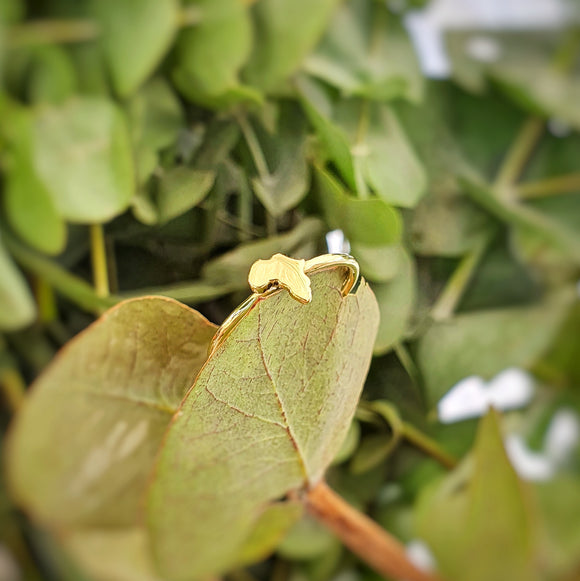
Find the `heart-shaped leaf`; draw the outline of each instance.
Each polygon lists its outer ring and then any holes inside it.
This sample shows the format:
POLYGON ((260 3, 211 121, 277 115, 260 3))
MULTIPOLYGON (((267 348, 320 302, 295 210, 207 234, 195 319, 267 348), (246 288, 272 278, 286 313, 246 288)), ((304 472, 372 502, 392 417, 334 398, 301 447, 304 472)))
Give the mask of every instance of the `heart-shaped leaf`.
POLYGON ((216 328, 198 313, 170 299, 160 298, 144 298, 126 301, 110 311, 70 343, 38 381, 13 427, 9 450, 8 473, 12 490, 19 503, 44 522, 57 526, 94 526, 125 527, 135 525, 141 497, 163 434, 184 393, 192 384, 207 355, 208 344, 216 328))
POLYGON ((339 449, 347 433, 369 365, 379 316, 375 298, 364 280, 354 295, 342 296, 343 273, 335 270, 312 276, 312 303, 301 304, 284 291, 259 301, 235 328, 204 366, 168 432, 156 469, 149 496, 148 521, 157 562, 163 578, 174 580, 202 578, 225 571, 237 564, 248 561, 272 548, 279 535, 301 513, 292 502, 275 502, 289 492, 319 480, 339 449), (264 521, 269 524, 268 535, 257 535, 256 530, 264 530, 264 521), (254 540, 253 550, 247 550, 248 536, 254 540))

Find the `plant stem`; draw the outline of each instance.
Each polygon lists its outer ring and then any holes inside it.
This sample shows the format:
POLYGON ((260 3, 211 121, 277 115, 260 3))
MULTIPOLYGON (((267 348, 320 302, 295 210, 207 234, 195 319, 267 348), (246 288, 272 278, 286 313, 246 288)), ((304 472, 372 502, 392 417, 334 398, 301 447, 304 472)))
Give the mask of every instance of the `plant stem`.
POLYGON ((90 227, 90 238, 91 256, 93 276, 93 280, 97 296, 102 297, 110 296, 107 262, 105 239, 102 224, 92 224, 90 227))
POLYGON ((45 20, 29 21, 23 24, 13 26, 8 30, 7 39, 8 46, 13 48, 25 46, 33 46, 42 44, 63 43, 71 43, 91 41, 97 39, 101 34, 101 30, 97 22, 85 19, 66 19, 56 20, 45 20))
MULTIPOLYGON (((238 114, 237 119, 239 125, 259 175, 261 180, 268 180, 271 175, 264 155, 262 149, 255 133, 251 125, 244 114, 238 114)), ((275 217, 271 215, 266 207, 266 229, 269 237, 277 235, 277 226, 275 217)))
POLYGON ((405 552, 405 547, 385 530, 365 515, 352 507, 327 486, 325 482, 321 482, 307 491, 303 499, 308 512, 338 536, 343 544, 381 575, 407 581, 436 581, 441 579, 434 574, 423 571, 410 562, 405 552))
MULTIPOLYGON (((76 43, 92 41, 101 37, 103 32, 97 20, 83 19, 50 19, 42 20, 38 19, 11 26, 7 33, 7 46, 11 48, 19 48, 25 46, 33 46, 45 44, 76 43)), ((177 28, 184 28, 199 24, 203 19, 202 11, 196 6, 190 6, 179 10, 176 24, 177 28)))
POLYGON ((260 178, 266 179, 270 176, 270 172, 262 150, 256 135, 251 125, 244 114, 238 114, 237 120, 247 145, 249 149, 260 178))
POLYGON ((414 384, 418 385, 420 376, 419 371, 408 350, 402 342, 398 342, 394 344, 393 349, 395 353, 401 364, 407 373, 414 384))
POLYGON ((520 199, 532 199, 576 191, 580 191, 580 173, 569 174, 532 182, 522 183, 515 188, 520 199))
POLYGON ((499 189, 513 185, 517 180, 521 174, 525 166, 532 151, 537 144, 544 130, 544 120, 536 117, 530 117, 524 124, 506 155, 502 164, 497 174, 494 184, 494 188, 499 189))
POLYGON ((26 389, 26 385, 18 370, 14 367, 8 367, 1 371, 0 372, 0 387, 6 402, 13 413, 18 412, 21 406, 24 401, 26 389))
POLYGON ((448 469, 454 469, 457 465, 457 460, 440 447, 438 443, 407 422, 403 422, 402 431, 403 438, 416 447, 439 462, 444 467, 448 469))
POLYGON ((485 236, 473 250, 463 258, 447 282, 445 287, 432 308, 430 314, 433 321, 442 321, 452 316, 470 281, 485 252, 490 241, 490 236, 485 236))

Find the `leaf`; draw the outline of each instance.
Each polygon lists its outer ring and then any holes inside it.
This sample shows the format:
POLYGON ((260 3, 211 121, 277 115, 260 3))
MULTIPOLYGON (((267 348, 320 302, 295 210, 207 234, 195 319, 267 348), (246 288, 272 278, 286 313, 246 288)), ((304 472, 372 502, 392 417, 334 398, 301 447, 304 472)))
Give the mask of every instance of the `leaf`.
POLYGON ((215 181, 215 172, 190 168, 186 166, 177 166, 165 172, 160 178, 157 199, 159 222, 166 222, 182 214, 200 203, 210 191, 215 181))
POLYGON ((72 96, 77 87, 76 73, 71 58, 64 49, 58 46, 47 45, 33 53, 28 72, 28 93, 30 100, 34 103, 60 103, 72 96))
POLYGON ((493 191, 490 187, 467 178, 462 178, 461 182, 464 186, 464 190, 471 198, 500 219, 523 230, 524 232, 542 240, 552 246, 575 264, 580 266, 580 237, 576 231, 565 224, 554 220, 549 214, 536 211, 533 206, 519 202, 513 195, 511 191, 493 191))
POLYGON ((200 11, 200 21, 196 26, 180 31, 175 48, 176 63, 173 72, 173 78, 179 90, 189 99, 200 104, 220 107, 240 100, 257 99, 256 91, 239 85, 238 74, 249 55, 252 47, 252 26, 248 8, 238 0, 195 0, 187 5, 200 11))
POLYGON ((382 101, 401 97, 417 103, 421 98, 423 79, 413 47, 398 18, 391 14, 384 5, 373 0, 352 0, 343 4, 337 11, 325 36, 316 51, 307 58, 304 68, 309 73, 340 89, 346 96, 355 95, 382 101))
POLYGON ((99 581, 161 581, 155 573, 149 550, 146 531, 141 527, 130 527, 117 529, 80 529, 65 535, 63 539, 65 547, 82 566, 92 579, 99 581))
POLYGON ((160 78, 154 78, 143 86, 132 98, 128 103, 127 109, 133 141, 139 148, 146 148, 156 151, 174 144, 180 131, 187 126, 182 106, 177 96, 167 82, 160 78))
POLYGON ((481 420, 470 465, 462 465, 420 498, 416 513, 417 534, 426 541, 433 552, 444 577, 452 581, 487 581, 493 579, 507 579, 521 581, 539 580, 536 562, 535 516, 530 505, 529 491, 522 483, 511 465, 504 449, 498 415, 493 409, 481 420))
POLYGON ((408 328, 417 298, 417 280, 414 260, 405 250, 401 249, 400 254, 400 267, 395 277, 390 281, 383 283, 371 283, 372 288, 375 293, 379 307, 380 315, 380 322, 374 348, 374 355, 381 355, 387 353, 397 342, 402 340, 408 328))
POLYGON ((429 190, 416 207, 410 219, 410 239, 415 252, 422 255, 434 256, 461 256, 481 243, 481 239, 488 234, 494 223, 486 213, 463 194, 457 175, 477 175, 454 134, 445 121, 446 112, 454 106, 445 87, 430 84, 424 105, 418 107, 407 104, 397 104, 394 108, 400 121, 418 154, 428 176, 429 190))
POLYGON ((542 532, 541 539, 542 545, 540 549, 545 566, 552 578, 565 578, 566 574, 578 567, 580 550, 580 532, 577 525, 580 515, 580 503, 578 499, 578 479, 569 475, 560 475, 545 483, 538 483, 535 488, 536 495, 541 512, 542 532))
POLYGON ((573 388, 580 384, 580 336, 578 332, 580 325, 580 301, 576 301, 567 316, 553 343, 548 350, 534 368, 535 374, 548 384, 573 388))
POLYGON ((66 225, 56 208, 50 192, 39 178, 33 166, 31 142, 32 136, 32 118, 27 110, 13 110, 10 122, 14 124, 13 128, 18 134, 17 141, 12 143, 13 150, 6 178, 6 187, 3 200, 6 213, 12 227, 22 239, 35 248, 48 254, 56 254, 63 250, 67 236, 66 225))
POLYGON ((433 324, 419 340, 417 353, 419 365, 422 370, 430 403, 434 405, 455 383, 471 375, 476 375, 489 380, 499 372, 510 367, 530 368, 548 348, 564 319, 573 299, 572 294, 564 290, 559 294, 548 298, 540 303, 527 307, 482 310, 458 315, 449 320, 433 324))
POLYGON ((157 563, 163 576, 171 580, 199 578, 224 572, 238 563, 240 552, 259 515, 276 500, 290 491, 319 480, 339 449, 347 433, 370 361, 378 314, 374 297, 364 281, 355 294, 343 298, 339 290, 343 277, 343 272, 325 271, 312 277, 312 303, 301 304, 284 291, 258 302, 207 362, 168 432, 149 495, 148 522, 157 563))
POLYGON ((69 344, 37 381, 31 394, 13 426, 9 445, 8 474, 13 494, 20 504, 41 521, 59 527, 129 527, 135 525, 142 492, 149 477, 154 457, 170 419, 206 358, 209 342, 216 328, 198 313, 170 299, 158 298, 143 298, 126 301, 112 309, 69 344))
POLYGON ((366 195, 369 188, 386 201, 398 206, 413 207, 425 192, 426 178, 424 171, 393 111, 386 105, 358 99, 333 101, 328 93, 312 81, 302 78, 297 82, 302 104, 324 147, 330 160, 334 162, 347 185, 356 193, 362 197, 366 195))
POLYGON ((272 216, 279 217, 289 210, 297 206, 307 193, 309 185, 309 173, 305 155, 307 133, 305 120, 298 108, 290 104, 281 105, 280 116, 276 133, 268 133, 264 130, 260 131, 260 143, 269 171, 266 175, 259 175, 251 181, 256 195, 272 216))
POLYGON ((295 71, 323 33, 333 9, 337 5, 337 0, 324 0, 313 3, 308 0, 262 0, 253 6, 252 13, 255 25, 254 38, 254 48, 244 70, 244 78, 251 84, 265 91, 272 90, 289 75, 295 71), (306 12, 309 18, 303 18, 306 12))
POLYGON ((473 58, 469 45, 479 36, 476 30, 468 33, 454 32, 446 37, 453 68, 454 77, 468 88, 479 90, 485 88, 487 79, 492 79, 509 97, 532 113, 563 120, 576 128, 580 128, 580 115, 576 106, 580 96, 580 84, 577 65, 572 61, 572 67, 558 66, 558 54, 563 44, 561 31, 503 32, 484 31, 483 37, 498 56, 487 62, 473 58))
POLYGON ((0 329, 7 331, 13 331, 31 324, 34 320, 36 316, 36 309, 35 304, 24 278, 12 261, 4 246, 0 236, 0 329))
POLYGON ((103 29, 103 49, 115 89, 120 96, 127 96, 134 92, 142 82, 146 80, 160 62, 170 46, 178 25, 179 5, 176 0, 124 0, 120 2, 113 0, 100 0, 95 3, 96 13, 103 29))
POLYGON ((392 280, 397 274, 399 270, 401 261, 402 249, 400 245, 396 244, 385 246, 368 246, 355 242, 351 244, 350 254, 356 258, 360 265, 361 271, 366 278, 373 282, 386 282, 392 280))
POLYGON ((300 77, 297 81, 300 101, 311 123, 314 127, 329 157, 333 161, 347 185, 351 190, 356 190, 356 186, 354 165, 349 142, 347 137, 341 129, 334 124, 332 120, 334 105, 328 94, 320 84, 305 77, 300 77))
POLYGON ((346 238, 355 243, 370 246, 381 246, 393 244, 400 240, 402 226, 400 217, 398 212, 381 199, 377 198, 363 199, 358 199, 347 194, 342 188, 339 182, 323 169, 315 167, 315 180, 318 195, 325 218, 331 229, 340 228, 345 234, 346 238))
POLYGON ((359 170, 368 184, 378 196, 393 205, 405 207, 414 207, 425 192, 426 178, 424 171, 393 111, 384 104, 366 102, 359 100, 343 100, 337 107, 335 113, 336 122, 348 135, 352 144, 351 151, 354 156, 355 171, 359 170))
POLYGON ((128 131, 123 116, 111 101, 92 97, 79 97, 59 107, 46 107, 38 111, 35 120, 33 148, 34 164, 39 177, 50 194, 61 216, 73 222, 97 223, 108 220, 126 210, 133 192, 133 169, 128 131))

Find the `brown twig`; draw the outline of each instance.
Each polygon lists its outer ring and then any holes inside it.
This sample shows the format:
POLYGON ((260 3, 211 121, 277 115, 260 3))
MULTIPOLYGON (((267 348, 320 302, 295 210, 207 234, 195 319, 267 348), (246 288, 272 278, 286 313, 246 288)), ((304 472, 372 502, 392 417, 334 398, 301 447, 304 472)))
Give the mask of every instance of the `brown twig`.
POLYGON ((417 567, 409 560, 401 543, 368 517, 355 509, 329 488, 325 482, 321 482, 307 491, 303 499, 308 512, 336 534, 344 544, 367 564, 382 575, 406 581, 442 581, 437 575, 422 570, 417 567))

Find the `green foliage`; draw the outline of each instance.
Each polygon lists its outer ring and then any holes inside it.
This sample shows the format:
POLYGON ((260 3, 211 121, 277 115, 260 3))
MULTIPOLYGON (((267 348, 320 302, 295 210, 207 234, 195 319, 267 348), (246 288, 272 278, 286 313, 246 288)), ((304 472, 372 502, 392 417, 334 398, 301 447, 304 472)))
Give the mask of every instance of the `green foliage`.
POLYGON ((506 454, 502 439, 515 432, 538 451, 553 414, 563 407, 580 417, 580 310, 576 285, 580 275, 580 82, 578 30, 449 32, 445 39, 452 70, 450 80, 426 80, 421 72, 400 12, 425 2, 386 3, 375 0, 104 0, 2 1, 0 7, 0 424, 3 432, 15 414, 2 454, 8 477, 0 487, 0 545, 14 555, 27 580, 148 581, 206 578, 263 561, 259 568, 236 573, 236 579, 325 581, 332 578, 370 579, 369 575, 321 525, 305 517, 295 491, 323 476, 343 497, 405 541, 426 540, 447 581, 519 579, 569 581, 580 571, 579 507, 580 457, 577 444, 547 482, 527 482, 506 454), (248 295, 247 274, 253 262, 279 252, 306 259, 325 252, 325 233, 341 228, 366 280, 354 296, 341 300, 335 272, 314 276, 314 303, 302 306, 281 292, 258 305, 209 361, 206 352, 216 327, 204 317, 220 322, 248 295), (457 382, 471 375, 489 380, 508 367, 520 367, 533 375, 537 392, 527 408, 447 425, 437 422, 437 403, 457 382), (27 384, 34 386, 21 411, 17 411, 27 384), (356 410, 371 353, 375 355, 356 410))

